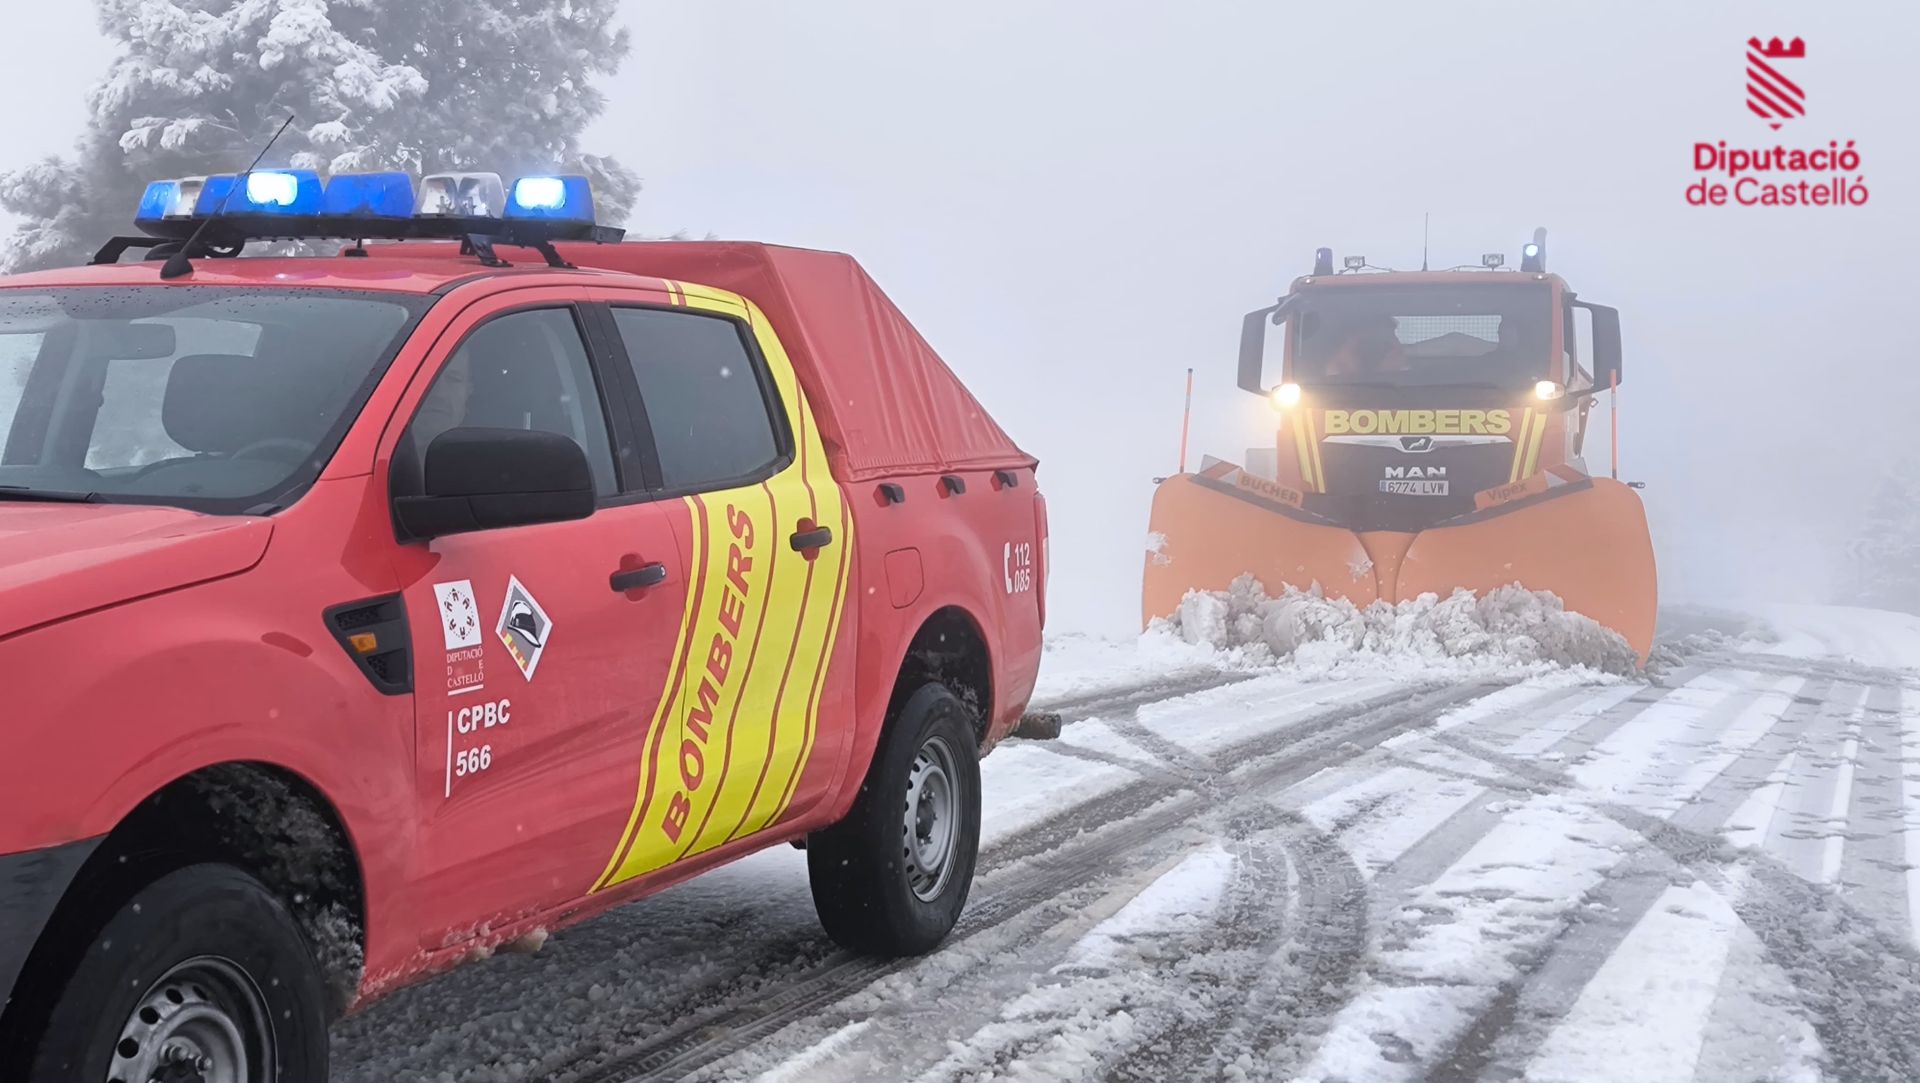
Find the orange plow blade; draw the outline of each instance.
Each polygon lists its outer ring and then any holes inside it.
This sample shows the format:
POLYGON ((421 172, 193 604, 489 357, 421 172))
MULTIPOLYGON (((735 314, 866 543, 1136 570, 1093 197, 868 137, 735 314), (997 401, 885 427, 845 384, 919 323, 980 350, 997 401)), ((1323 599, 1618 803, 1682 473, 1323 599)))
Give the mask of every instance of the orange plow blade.
POLYGON ((1416 535, 1400 567, 1395 596, 1403 601, 1429 591, 1443 596, 1460 587, 1480 593, 1512 584, 1557 595, 1569 611, 1581 613, 1623 635, 1644 664, 1652 646, 1657 606, 1657 585, 1654 555, 1643 506, 1637 494, 1621 482, 1595 477, 1588 485, 1499 514, 1457 525, 1432 529, 1416 535))
POLYGON ((1173 614, 1188 590, 1223 591, 1240 575, 1251 573, 1276 595, 1287 584, 1304 590, 1318 582, 1329 597, 1344 597, 1363 607, 1379 598, 1371 558, 1357 535, 1347 529, 1293 518, 1253 497, 1204 486, 1191 475, 1176 475, 1157 486, 1150 517, 1150 540, 1143 581, 1143 623, 1173 614))
POLYGON ((1635 492, 1619 482, 1597 478, 1502 511, 1415 533, 1373 532, 1361 534, 1322 522, 1231 486, 1180 475, 1162 482, 1154 497, 1143 585, 1143 622, 1173 614, 1188 590, 1223 591, 1240 575, 1251 573, 1274 595, 1291 586, 1305 591, 1317 583, 1328 597, 1343 597, 1362 607, 1380 598, 1397 603, 1430 592, 1444 598, 1460 587, 1482 594, 1512 584, 1557 595, 1568 610, 1585 615, 1623 635, 1644 664, 1652 645, 1657 599, 1654 557, 1643 508, 1635 492))

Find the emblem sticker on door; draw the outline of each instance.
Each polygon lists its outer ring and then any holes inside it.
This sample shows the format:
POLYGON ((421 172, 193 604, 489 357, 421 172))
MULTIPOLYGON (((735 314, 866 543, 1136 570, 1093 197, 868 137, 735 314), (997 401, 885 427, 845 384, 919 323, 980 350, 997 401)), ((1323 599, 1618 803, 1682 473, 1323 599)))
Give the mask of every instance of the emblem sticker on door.
POLYGON ((503 606, 495 631, 527 681, 532 680, 552 632, 552 622, 536 600, 516 577, 510 576, 503 606))
POLYGON ((481 643, 481 628, 471 583, 468 579, 434 584, 433 588, 439 608, 439 615, 446 650, 451 651, 477 646, 481 643))
POLYGON ((465 579, 433 584, 445 649, 445 683, 448 696, 462 695, 482 690, 485 684, 484 655, 479 610, 471 582, 465 579))

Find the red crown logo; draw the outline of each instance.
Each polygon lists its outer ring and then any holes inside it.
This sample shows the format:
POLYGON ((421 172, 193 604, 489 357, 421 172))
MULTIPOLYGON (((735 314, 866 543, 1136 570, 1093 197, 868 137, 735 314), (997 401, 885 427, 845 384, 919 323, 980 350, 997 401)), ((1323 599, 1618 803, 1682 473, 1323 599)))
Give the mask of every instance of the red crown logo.
POLYGON ((1759 52, 1762 57, 1773 59, 1799 59, 1805 57, 1805 47, 1803 39, 1796 37, 1784 46, 1780 37, 1775 37, 1763 44, 1757 36, 1749 39, 1748 46, 1759 52))
POLYGON ((1782 74, 1773 62, 1805 58, 1805 45, 1803 39, 1796 37, 1783 45, 1782 38, 1774 37, 1764 42, 1757 36, 1748 40, 1746 76, 1747 103, 1750 110, 1777 131, 1784 121, 1805 116, 1805 92, 1794 82, 1782 74))

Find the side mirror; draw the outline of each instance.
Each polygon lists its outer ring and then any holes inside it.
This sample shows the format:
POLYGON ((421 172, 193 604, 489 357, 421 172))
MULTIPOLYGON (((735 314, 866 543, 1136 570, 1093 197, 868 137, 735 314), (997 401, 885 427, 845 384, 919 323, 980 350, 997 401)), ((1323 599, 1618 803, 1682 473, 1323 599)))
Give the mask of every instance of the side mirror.
POLYGON ((1244 317, 1238 369, 1238 385, 1244 390, 1264 396, 1269 390, 1264 377, 1266 338, 1268 324, 1283 326, 1294 310, 1294 298, 1290 296, 1276 305, 1249 313, 1244 317))
POLYGON ((420 540, 452 534, 540 523, 583 519, 594 513, 596 502, 592 472, 584 451, 572 438, 547 432, 488 428, 455 428, 433 439, 424 456, 424 495, 396 498, 395 519, 410 538, 420 540))
POLYGON ((1588 309, 1591 317, 1591 331, 1593 354, 1593 377, 1596 388, 1603 389, 1612 386, 1621 375, 1622 367, 1621 329, 1618 309, 1575 301, 1576 307, 1588 309))

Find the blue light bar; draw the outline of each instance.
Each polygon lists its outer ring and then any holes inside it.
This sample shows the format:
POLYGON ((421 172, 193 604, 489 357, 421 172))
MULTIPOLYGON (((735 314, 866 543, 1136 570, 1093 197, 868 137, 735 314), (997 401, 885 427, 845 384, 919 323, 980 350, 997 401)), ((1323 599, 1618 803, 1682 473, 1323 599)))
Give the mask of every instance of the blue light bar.
POLYGON ((322 201, 322 185, 317 173, 305 170, 271 170, 238 175, 220 175, 207 177, 194 209, 195 216, 226 215, 263 215, 310 216, 319 213, 322 201))
POLYGON ((176 211, 176 205, 180 202, 181 186, 179 181, 155 181, 148 185, 138 207, 135 218, 136 224, 161 221, 176 211))
POLYGON ((191 213, 196 217, 210 216, 219 212, 233 194, 237 181, 237 176, 230 175, 211 175, 205 178, 191 213))
POLYGON ((436 218, 455 217, 500 217, 505 200, 504 186, 498 173, 475 172, 471 173, 447 173, 428 175, 423 179, 413 214, 418 217, 436 218))
POLYGON ((154 181, 147 186, 136 213, 135 223, 145 226, 172 220, 179 221, 192 219, 207 179, 197 176, 172 180, 154 181))
POLYGON ((507 201, 506 217, 510 219, 554 221, 591 222, 595 219, 593 199, 588 179, 582 175, 538 176, 521 178, 514 183, 507 201))
POLYGON ((407 173, 388 172, 379 173, 335 175, 326 183, 320 214, 332 216, 406 219, 413 214, 416 196, 412 179, 407 173))

